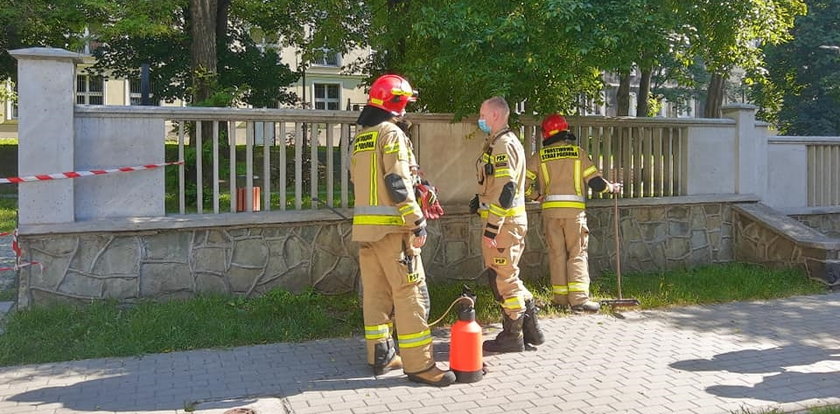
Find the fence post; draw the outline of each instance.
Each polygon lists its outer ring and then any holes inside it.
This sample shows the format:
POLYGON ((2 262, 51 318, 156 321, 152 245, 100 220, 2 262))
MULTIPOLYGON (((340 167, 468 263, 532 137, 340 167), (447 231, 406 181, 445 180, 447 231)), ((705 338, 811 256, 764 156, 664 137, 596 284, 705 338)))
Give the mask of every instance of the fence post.
POLYGON ((755 118, 756 107, 748 104, 730 104, 722 107, 722 116, 736 121, 734 150, 735 154, 735 194, 752 194, 764 198, 766 185, 767 159, 767 138, 763 128, 757 128, 755 118))
MULTIPOLYGON (((74 171, 74 81, 76 64, 82 62, 84 55, 61 49, 38 47, 8 51, 18 61, 19 119, 18 175, 23 176, 74 171)), ((67 223, 75 220, 74 199, 74 184, 71 180, 27 182, 18 184, 19 222, 25 224, 67 223)))

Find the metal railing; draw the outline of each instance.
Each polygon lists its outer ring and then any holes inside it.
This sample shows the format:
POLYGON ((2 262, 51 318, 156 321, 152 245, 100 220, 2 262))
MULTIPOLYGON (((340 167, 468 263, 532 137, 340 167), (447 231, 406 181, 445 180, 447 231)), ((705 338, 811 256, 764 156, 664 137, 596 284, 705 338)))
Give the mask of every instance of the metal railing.
MULTIPOLYGON (((356 129, 357 112, 344 111, 176 107, 134 107, 77 108, 84 116, 106 118, 162 118, 167 124, 167 161, 186 160, 186 164, 166 174, 167 214, 179 214, 221 212, 316 209, 324 206, 346 208, 353 207, 352 190, 349 174, 349 146, 356 129)), ((691 125, 700 124, 697 120, 571 117, 570 122, 581 146, 590 153, 594 162, 608 180, 624 182, 623 198, 679 196, 682 168, 681 148, 691 125)), ((541 139, 538 121, 525 119, 519 133, 529 154, 539 149, 541 139)), ((424 116, 415 118, 412 134, 415 144, 420 138, 424 116)))
POLYGON ((194 156, 194 162, 180 167, 178 183, 178 213, 185 214, 194 201, 186 199, 194 178, 195 195, 194 204, 196 213, 203 213, 207 203, 214 214, 223 211, 258 211, 317 208, 322 204, 332 207, 351 207, 348 156, 349 143, 355 131, 357 114, 335 111, 267 111, 238 110, 234 113, 219 113, 220 118, 206 120, 198 116, 181 116, 168 119, 177 129, 178 158, 182 159, 189 148, 206 148, 205 140, 211 139, 211 151, 204 149, 202 157, 194 156), (210 177, 210 197, 204 197, 204 177, 210 177), (227 198, 228 207, 222 205, 222 198, 227 198), (225 189, 219 186, 226 179, 225 189))
MULTIPOLYGON (((578 137, 578 144, 589 153, 593 161, 607 180, 624 183, 622 197, 631 198, 680 196, 681 192, 680 188, 682 168, 681 148, 682 142, 687 136, 688 124, 697 122, 691 121, 625 118, 589 117, 569 117, 570 130, 578 137)), ((531 153, 540 149, 541 139, 539 124, 533 120, 526 120, 521 132, 525 138, 526 152, 531 153)), ((610 196, 603 194, 590 194, 590 198, 601 198, 610 196)))
POLYGON ((828 138, 834 142, 811 143, 807 144, 807 163, 808 207, 840 206, 840 138, 828 138))

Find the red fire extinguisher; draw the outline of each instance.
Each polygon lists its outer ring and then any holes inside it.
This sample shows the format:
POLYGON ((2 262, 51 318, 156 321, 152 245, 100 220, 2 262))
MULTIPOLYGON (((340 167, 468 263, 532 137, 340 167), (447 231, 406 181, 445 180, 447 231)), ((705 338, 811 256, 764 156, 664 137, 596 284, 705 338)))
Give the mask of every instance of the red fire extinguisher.
POLYGON ((457 382, 466 383, 477 382, 483 378, 484 372, 482 358, 482 329, 475 319, 475 304, 476 296, 465 284, 460 299, 461 303, 458 313, 458 320, 451 326, 450 357, 450 368, 456 376, 457 382))

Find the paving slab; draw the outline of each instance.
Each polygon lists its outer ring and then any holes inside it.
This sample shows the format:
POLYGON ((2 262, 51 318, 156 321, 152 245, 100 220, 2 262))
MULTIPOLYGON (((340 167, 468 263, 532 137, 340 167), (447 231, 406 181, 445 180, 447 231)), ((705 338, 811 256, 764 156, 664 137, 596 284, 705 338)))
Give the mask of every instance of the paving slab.
MULTIPOLYGON (((703 413, 761 412, 776 409, 787 413, 814 406, 840 404, 840 293, 775 300, 673 308, 653 311, 631 311, 616 315, 576 315, 541 321, 548 341, 537 349, 522 353, 485 356, 490 373, 481 381, 439 389, 410 383, 400 371, 374 377, 363 359, 363 338, 359 337, 158 354, 125 358, 113 358, 0 368, 0 414, 114 413, 223 414, 235 408, 249 408, 258 414, 351 413, 397 412, 408 413, 522 413, 545 412, 582 413, 703 413)), ((439 361, 448 361, 447 330, 436 330, 436 356, 439 361)), ((488 327, 486 337, 492 337, 499 327, 488 327)))

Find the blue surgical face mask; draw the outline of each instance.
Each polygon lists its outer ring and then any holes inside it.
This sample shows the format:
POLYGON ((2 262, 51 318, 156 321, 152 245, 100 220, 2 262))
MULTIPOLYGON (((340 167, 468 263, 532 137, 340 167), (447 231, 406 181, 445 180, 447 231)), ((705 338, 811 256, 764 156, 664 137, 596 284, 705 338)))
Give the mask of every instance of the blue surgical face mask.
POLYGON ((478 125, 479 129, 488 134, 491 133, 491 128, 487 123, 485 119, 479 119, 478 121, 478 125))

